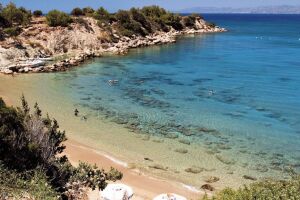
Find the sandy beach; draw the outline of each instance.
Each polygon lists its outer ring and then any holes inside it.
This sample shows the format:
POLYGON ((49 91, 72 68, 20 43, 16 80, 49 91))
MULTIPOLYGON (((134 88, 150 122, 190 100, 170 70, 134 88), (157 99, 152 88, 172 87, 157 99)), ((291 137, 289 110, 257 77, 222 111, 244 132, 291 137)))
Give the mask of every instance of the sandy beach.
MULTIPOLYGON (((112 167, 116 168, 123 173, 123 178, 120 182, 128 185, 133 188, 134 192, 133 200, 149 199, 153 199, 157 195, 163 193, 175 193, 186 197, 189 199, 197 199, 204 195, 205 193, 201 191, 194 191, 181 183, 171 181, 152 176, 142 173, 135 169, 130 169, 125 162, 119 160, 114 158, 113 155, 104 154, 101 150, 93 148, 74 140, 69 138, 65 143, 66 147, 64 154, 67 155, 71 163, 76 166, 81 161, 86 162, 92 164, 96 164, 100 168, 108 170, 112 167)), ((13 106, 12 100, 7 97, 2 93, 0 93, 0 97, 4 99, 7 104, 13 106)), ((89 195, 90 199, 94 199, 97 198, 99 191, 91 191, 89 195)))
MULTIPOLYGON (((83 161, 91 164, 95 164, 100 167, 102 167, 107 170, 109 170, 111 166, 117 169, 123 173, 123 178, 120 182, 128 185, 132 187, 134 191, 134 199, 152 199, 157 195, 163 193, 176 193, 183 196, 187 197, 189 199, 197 199, 201 197, 204 193, 200 192, 195 192, 185 188, 182 184, 161 179, 143 174, 138 171, 127 168, 122 162, 115 159, 109 155, 104 155, 98 150, 87 146, 71 139, 70 139, 65 143, 67 147, 65 153, 68 157, 73 165, 77 165, 79 161, 83 161)), ((92 192, 92 196, 97 195, 98 191, 94 191, 96 192, 92 192)))

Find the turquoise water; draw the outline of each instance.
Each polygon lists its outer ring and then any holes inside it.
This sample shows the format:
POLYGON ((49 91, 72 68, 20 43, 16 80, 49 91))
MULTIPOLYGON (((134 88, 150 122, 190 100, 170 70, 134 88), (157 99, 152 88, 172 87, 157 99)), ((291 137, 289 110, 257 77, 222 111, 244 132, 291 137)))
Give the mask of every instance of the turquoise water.
MULTIPOLYGON (((241 178, 246 174, 261 177, 273 177, 288 178, 291 173, 300 171, 300 23, 300 15, 209 15, 205 17, 230 31, 225 33, 180 37, 176 44, 172 44, 132 50, 128 55, 104 57, 67 72, 25 76, 20 80, 28 90, 38 90, 49 99, 53 98, 53 105, 60 105, 50 94, 60 94, 67 99, 71 99, 72 106, 79 109, 80 113, 86 115, 87 121, 108 120, 116 123, 136 133, 181 141, 178 145, 190 143, 188 155, 174 154, 173 148, 171 152, 161 152, 161 155, 155 154, 157 161, 174 166, 177 162, 183 178, 188 176, 183 169, 195 165, 210 168, 213 164, 216 171, 206 170, 210 175, 232 173, 241 178), (186 160, 192 156, 200 160, 186 160), (217 162, 210 163, 210 158, 217 162), (55 90, 59 91, 57 93, 49 92, 55 90), (205 148, 205 155, 201 154, 205 148)), ((198 179, 203 177, 191 175, 191 179, 198 179)), ((228 179, 225 175, 223 179, 226 186, 228 179)), ((74 121, 72 114, 66 113, 74 121)), ((42 101, 41 95, 36 101, 42 101)), ((240 178, 232 182, 241 182, 240 178)), ((174 177, 179 177, 178 171, 174 177)))
POLYGON ((72 96, 77 102, 79 106, 88 107, 91 111, 88 117, 104 117, 116 122, 141 133, 171 138, 181 137, 205 147, 216 153, 223 152, 235 161, 245 159, 251 162, 246 164, 260 171, 277 170, 283 172, 287 168, 300 172, 300 32, 299 15, 208 15, 207 18, 230 30, 226 33, 181 37, 176 44, 133 50, 126 56, 109 57, 98 59, 91 63, 70 72, 58 74, 71 89, 72 96), (118 80, 114 83, 109 83, 109 80, 118 80))

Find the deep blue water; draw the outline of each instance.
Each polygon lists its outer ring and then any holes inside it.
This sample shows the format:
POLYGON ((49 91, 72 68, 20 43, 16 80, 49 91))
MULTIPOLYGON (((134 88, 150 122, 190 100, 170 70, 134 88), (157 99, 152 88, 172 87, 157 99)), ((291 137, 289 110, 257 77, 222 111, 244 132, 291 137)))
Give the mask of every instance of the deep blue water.
POLYGON ((179 135, 208 148, 215 149, 223 145, 230 146, 230 148, 218 148, 233 157, 244 148, 251 152, 251 156, 246 157, 254 162, 261 160, 276 167, 292 166, 299 171, 300 156, 300 15, 227 15, 205 14, 206 19, 228 29, 227 33, 211 34, 181 37, 176 44, 132 50, 127 56, 116 56, 101 58, 92 63, 58 76, 72 76, 67 82, 72 89, 72 95, 80 105, 90 108, 92 116, 100 115, 119 123, 135 122, 133 127, 146 134, 154 134, 164 137, 170 133, 179 135), (119 80, 114 84, 109 84, 108 80, 119 80), (267 154, 267 158, 260 156, 267 154))

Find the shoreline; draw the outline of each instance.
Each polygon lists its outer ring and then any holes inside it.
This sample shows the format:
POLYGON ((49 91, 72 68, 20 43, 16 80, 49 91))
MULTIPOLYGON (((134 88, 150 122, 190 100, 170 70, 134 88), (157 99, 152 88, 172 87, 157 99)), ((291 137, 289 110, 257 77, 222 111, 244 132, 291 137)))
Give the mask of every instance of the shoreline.
MULTIPOLYGON (((87 162, 91 164, 95 164, 100 167, 108 170, 112 167, 116 168, 123 173, 123 177, 121 181, 118 182, 126 184, 133 188, 134 192, 134 196, 133 199, 152 199, 156 196, 162 193, 176 193, 180 195, 184 196, 189 199, 197 199, 206 194, 204 191, 199 191, 195 189, 191 186, 181 183, 173 181, 160 178, 143 173, 138 170, 132 170, 125 166, 123 161, 118 160, 110 155, 107 155, 98 150, 80 143, 74 140, 70 139, 66 143, 65 141, 66 149, 63 155, 67 155, 70 161, 73 165, 77 165, 81 161, 87 162)), ((99 191, 93 191, 91 195, 93 196, 99 191)))
MULTIPOLYGON (((136 200, 149 199, 149 200, 162 193, 176 193, 180 195, 184 196, 189 199, 198 199, 206 194, 210 196, 212 193, 205 192, 197 189, 192 186, 186 184, 171 180, 158 177, 152 174, 142 172, 137 169, 130 169, 127 163, 123 161, 108 153, 104 152, 99 149, 81 143, 73 139, 67 138, 69 139, 65 142, 66 148, 62 155, 66 155, 73 166, 78 165, 79 161, 83 161, 93 165, 94 164, 103 169, 108 170, 112 167, 116 168, 123 173, 123 178, 118 182, 126 184, 133 188, 134 192, 133 200, 136 200)), ((2 93, 0 93, 0 97, 6 102, 8 106, 15 106, 9 98, 2 93)), ((89 198, 93 199, 97 198, 100 191, 97 190, 93 191, 89 191, 89 198)))
MULTIPOLYGON (((123 36, 118 36, 118 41, 100 44, 96 44, 89 46, 72 49, 69 49, 67 53, 57 52, 53 52, 52 55, 47 55, 42 57, 36 56, 24 57, 22 50, 18 50, 13 47, 10 47, 5 51, 0 43, 0 59, 7 51, 6 55, 10 52, 16 51, 17 56, 10 60, 6 60, 6 65, 0 66, 0 73, 8 75, 15 75, 25 73, 44 73, 64 71, 81 65, 85 62, 98 57, 102 57, 108 55, 126 55, 130 49, 149 46, 176 43, 178 36, 193 35, 228 32, 227 30, 218 26, 213 27, 207 26, 205 20, 201 19, 196 21, 196 28, 186 28, 180 31, 177 31, 173 29, 167 32, 158 31, 146 36, 137 36, 135 35, 131 37, 123 36)), ((62 34, 60 29, 50 29, 44 28, 44 31, 51 31, 51 34, 62 34)), ((84 18, 92 24, 95 23, 92 19, 84 18)), ((39 48, 34 48, 30 51, 35 51, 39 48)), ((41 28, 39 27, 31 27, 29 33, 31 28, 41 28)), ((26 36, 26 29, 24 33, 26 36)), ((25 38, 22 40, 29 40, 25 38)))

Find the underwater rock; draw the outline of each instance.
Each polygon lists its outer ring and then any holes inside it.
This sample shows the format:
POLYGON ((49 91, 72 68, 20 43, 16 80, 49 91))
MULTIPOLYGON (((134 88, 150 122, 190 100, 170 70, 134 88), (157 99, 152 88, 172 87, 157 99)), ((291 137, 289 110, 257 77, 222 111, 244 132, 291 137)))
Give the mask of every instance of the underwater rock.
POLYGON ((185 139, 180 139, 177 141, 183 144, 190 145, 190 141, 185 139))
POLYGON ((180 148, 181 149, 175 149, 175 152, 179 153, 184 154, 188 153, 188 150, 180 148))
POLYGON ((227 165, 232 165, 236 163, 236 161, 232 159, 225 157, 221 155, 216 155, 216 158, 221 162, 227 165))
POLYGON ((163 143, 165 141, 163 140, 155 139, 151 140, 156 143, 163 143))
POLYGON ((245 168, 250 164, 246 163, 243 163, 240 165, 244 168, 245 168))
POLYGON ((147 141, 151 140, 150 139, 150 137, 151 136, 147 135, 146 136, 142 138, 142 140, 147 141))
POLYGON ((149 168, 157 169, 160 170, 167 171, 167 168, 159 164, 152 164, 154 165, 149 165, 149 168))
POLYGON ((201 168, 196 167, 193 167, 185 169, 185 172, 196 174, 200 173, 204 170, 201 168))
POLYGON ((177 133, 171 132, 167 134, 166 133, 165 137, 171 139, 175 139, 179 137, 177 133))
POLYGON ((222 150, 226 150, 233 149, 229 146, 224 144, 219 144, 218 143, 217 148, 222 150))
POLYGON ((156 94, 158 95, 162 95, 160 96, 165 95, 165 92, 162 90, 156 88, 152 88, 151 91, 156 94))
POLYGON ((84 98, 79 98, 81 99, 79 100, 88 101, 92 99, 89 97, 82 97, 84 98))
POLYGON ((249 180, 256 181, 258 179, 256 178, 248 175, 244 175, 243 178, 249 180))
POLYGON ((268 171, 268 167, 264 165, 259 164, 255 166, 255 170, 259 172, 264 173, 268 171))
POLYGON ((219 181, 220 179, 220 178, 213 176, 209 176, 211 177, 207 177, 205 180, 205 182, 210 183, 214 183, 219 181))
POLYGON ((205 184, 201 186, 201 189, 205 190, 214 191, 215 190, 214 187, 209 184, 205 184))
POLYGON ((153 160, 149 158, 145 157, 144 160, 153 162, 153 160))
POLYGON ((239 152, 244 154, 248 152, 247 150, 239 150, 239 152))

